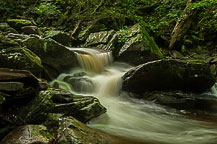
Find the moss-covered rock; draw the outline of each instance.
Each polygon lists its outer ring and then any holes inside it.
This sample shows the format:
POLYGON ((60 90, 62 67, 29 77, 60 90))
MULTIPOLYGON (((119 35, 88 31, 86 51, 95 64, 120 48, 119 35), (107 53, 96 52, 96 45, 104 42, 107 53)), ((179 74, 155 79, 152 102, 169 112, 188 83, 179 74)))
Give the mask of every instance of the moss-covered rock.
POLYGON ((24 70, 28 70, 35 74, 36 76, 40 76, 42 71, 43 71, 43 67, 41 63, 41 59, 35 54, 31 51, 30 50, 20 46, 19 44, 12 40, 6 37, 2 34, 0 34, 0 59, 1 67, 5 68, 18 69, 24 70))
POLYGON ((55 135, 55 142, 59 144, 106 144, 130 144, 134 143, 132 141, 124 140, 119 137, 110 135, 110 134, 105 133, 92 128, 88 127, 83 123, 70 116, 66 117, 67 116, 51 115, 46 124, 52 134, 55 135))
POLYGON ((153 39, 149 36, 148 32, 142 26, 138 24, 135 25, 130 28, 130 29, 125 32, 125 37, 124 35, 125 42, 123 46, 120 49, 118 53, 118 60, 126 62, 133 65, 137 65, 142 63, 154 60, 163 58, 163 56, 160 50, 153 39))
POLYGON ((77 60, 76 55, 71 51, 62 45, 51 39, 45 39, 37 37, 30 37, 30 38, 24 41, 24 43, 27 47, 30 50, 37 54, 41 59, 44 66, 53 77, 57 77, 60 73, 63 73, 68 71, 72 68, 78 66, 79 66, 79 64, 77 60))
POLYGON ((50 38, 63 45, 71 47, 72 45, 72 40, 71 36, 67 33, 62 31, 49 31, 45 32, 45 37, 46 39, 50 38))
POLYGON ((7 23, 11 26, 10 27, 14 28, 19 31, 21 31, 21 27, 28 26, 32 25, 32 22, 30 20, 20 19, 7 19, 7 23))
POLYGON ((79 120, 83 122, 86 122, 106 112, 106 111, 105 107, 102 106, 97 98, 90 96, 82 96, 74 95, 66 91, 58 89, 50 89, 51 93, 53 94, 52 99, 56 104, 54 108, 51 111, 51 112, 56 113, 60 113, 65 115, 69 115, 74 117, 79 120))
POLYGON ((26 126, 21 126, 17 128, 8 134, 1 142, 1 144, 34 144, 38 143, 42 144, 49 143, 54 137, 50 134, 45 126, 41 125, 24 125, 26 126))
POLYGON ((40 31, 40 29, 36 26, 25 26, 21 28, 24 33, 27 34, 35 34, 39 35, 43 33, 40 31))
POLYGON ((23 41, 28 38, 30 37, 27 35, 21 34, 11 33, 10 33, 6 35, 6 37, 12 40, 13 40, 18 43, 18 44, 23 45, 23 41))
POLYGON ((87 39, 85 44, 83 45, 86 47, 95 47, 105 49, 105 48, 107 44, 113 36, 115 33, 115 31, 113 30, 109 31, 103 31, 95 33, 91 33, 87 39))
POLYGON ((202 92, 208 89, 213 86, 215 82, 215 78, 214 73, 210 68, 210 64, 206 63, 205 61, 199 60, 182 60, 168 59, 170 60, 164 59, 166 60, 159 60, 146 63, 133 68, 126 73, 123 77, 123 89, 127 91, 138 93, 142 93, 146 91, 161 90, 178 90, 187 91, 202 92))

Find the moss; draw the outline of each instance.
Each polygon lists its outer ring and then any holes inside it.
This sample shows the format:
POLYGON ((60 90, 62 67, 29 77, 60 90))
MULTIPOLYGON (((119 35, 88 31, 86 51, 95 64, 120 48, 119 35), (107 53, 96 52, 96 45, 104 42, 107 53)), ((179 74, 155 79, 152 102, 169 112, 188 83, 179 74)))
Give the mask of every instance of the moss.
POLYGON ((5 101, 6 100, 4 95, 1 91, 0 94, 0 104, 3 104, 5 101))
POLYGON ((154 38, 151 38, 147 31, 144 29, 142 29, 143 34, 143 38, 146 43, 150 46, 151 53, 156 54, 158 56, 160 57, 158 58, 163 58, 163 54, 161 52, 159 48, 153 39, 154 38))
POLYGON ((11 27, 20 29, 21 27, 26 26, 32 25, 32 22, 28 20, 20 19, 7 19, 8 24, 11 26, 11 27))

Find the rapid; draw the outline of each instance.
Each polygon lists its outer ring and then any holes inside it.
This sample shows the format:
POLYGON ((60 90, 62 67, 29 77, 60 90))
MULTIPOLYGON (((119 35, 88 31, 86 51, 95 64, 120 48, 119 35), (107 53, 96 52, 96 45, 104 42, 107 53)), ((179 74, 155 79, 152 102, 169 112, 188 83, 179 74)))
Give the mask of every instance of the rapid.
MULTIPOLYGON (((112 52, 106 52, 90 49, 76 49, 76 54, 79 62, 82 68, 78 69, 74 69, 68 74, 62 74, 55 80, 61 83, 62 88, 69 90, 73 93, 84 95, 92 95, 98 98, 103 106, 107 108, 107 112, 99 117, 89 122, 88 126, 125 139, 129 139, 137 144, 217 144, 217 124, 212 122, 196 120, 186 117, 172 109, 167 108, 156 104, 152 102, 136 99, 129 97, 128 93, 121 91, 121 77, 132 67, 124 63, 113 62, 112 56, 112 52), (63 81, 64 77, 78 73, 85 73, 84 77, 81 77, 89 81, 81 81, 79 90, 76 90, 70 87, 67 83, 63 81)), ((217 91, 213 87, 212 91, 217 95, 217 91)))

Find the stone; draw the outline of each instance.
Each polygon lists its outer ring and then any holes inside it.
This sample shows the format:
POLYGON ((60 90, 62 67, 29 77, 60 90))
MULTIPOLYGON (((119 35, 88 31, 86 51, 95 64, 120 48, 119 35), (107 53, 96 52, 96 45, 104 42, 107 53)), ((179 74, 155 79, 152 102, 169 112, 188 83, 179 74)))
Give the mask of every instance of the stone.
MULTIPOLYGON (((174 91, 154 91, 152 92, 146 92, 139 96, 134 95, 138 98, 141 98, 145 100, 152 101, 158 104, 171 107, 180 110, 186 110, 192 112, 201 111, 200 114, 202 111, 213 112, 217 113, 217 97, 209 96, 204 94, 204 95, 199 94, 190 92, 174 91)), ((132 93, 131 96, 133 96, 133 95, 132 93)))
POLYGON ((28 70, 35 74, 35 75, 40 77, 43 70, 43 65, 42 67, 41 59, 34 53, 30 50, 23 47, 18 44, 18 43, 11 39, 6 37, 2 34, 0 34, 0 59, 1 67, 4 68, 19 69, 24 70, 28 70))
POLYGON ((93 118, 94 118, 100 115, 106 111, 104 107, 99 103, 98 99, 97 99, 93 97, 76 96, 69 92, 61 89, 57 89, 49 88, 49 89, 42 91, 40 91, 38 95, 33 98, 28 104, 19 109, 18 117, 23 121, 19 121, 16 123, 24 123, 22 122, 29 123, 38 124, 44 122, 50 113, 57 114, 69 115, 74 117, 84 122, 86 122, 93 118))
POLYGON ((194 60, 185 60, 167 59, 162 60, 158 60, 146 63, 133 68, 126 73, 123 77, 123 90, 131 92, 139 93, 143 93, 147 91, 162 90, 164 91, 169 90, 179 90, 183 91, 202 92, 208 89, 213 86, 215 82, 215 78, 214 73, 210 68, 210 64, 209 64, 204 61, 198 60, 200 61, 194 60))
POLYGON ((30 37, 28 35, 20 34, 12 33, 10 33, 6 35, 6 37, 11 39, 20 44, 21 45, 22 45, 24 40, 30 37))
POLYGON ((54 89, 52 90, 51 90, 53 95, 52 98, 53 102, 57 103, 56 104, 55 107, 50 111, 53 113, 60 113, 65 115, 72 116, 79 120, 83 122, 86 122, 106 112, 106 109, 102 106, 97 98, 90 96, 84 96, 74 95, 68 92, 63 90, 54 89))
POLYGON ((35 144, 44 144, 48 143, 54 138, 48 131, 48 130, 45 126, 41 125, 25 125, 17 128, 12 131, 5 137, 3 139, 1 142, 1 144, 35 144))
POLYGON ((138 24, 137 24, 133 26, 127 31, 126 31, 124 36, 126 40, 125 41, 124 45, 122 46, 118 52, 117 59, 119 61, 127 62, 128 63, 132 65, 138 65, 146 62, 163 58, 163 56, 160 50, 154 40, 150 37, 148 33, 143 27, 138 24))
POLYGON ((45 36, 43 36, 47 39, 50 38, 61 44, 65 46, 67 46, 71 47, 72 45, 72 39, 70 35, 71 34, 65 33, 67 32, 57 31, 47 31, 46 33, 45 31, 45 36))
POLYGON ((69 50, 68 48, 62 45, 51 39, 45 39, 37 37, 32 37, 24 41, 24 43, 28 49, 32 51, 40 57, 44 66, 52 77, 57 77, 59 74, 70 71, 71 68, 78 67, 79 65, 79 63, 76 56, 74 52, 69 50))
POLYGON ((32 23, 30 20, 20 19, 7 19, 7 23, 11 26, 10 27, 14 28, 19 31, 21 31, 21 28, 25 26, 29 26, 33 24, 32 23))
POLYGON ((39 35, 43 33, 40 31, 40 29, 36 26, 25 26, 21 28, 25 35, 26 34, 35 34, 39 35))
POLYGON ((115 33, 115 31, 113 30, 109 31, 103 31, 95 33, 91 33, 87 39, 84 45, 86 47, 95 47, 105 49, 102 47, 107 45, 107 44, 113 36, 115 33), (100 47, 97 46, 101 45, 100 46, 100 47))
POLYGON ((18 91, 23 89, 24 88, 24 84, 20 82, 0 82, 0 91, 18 91))
POLYGON ((58 136, 55 142, 59 144, 68 144, 66 143, 73 144, 131 144, 134 142, 125 139, 123 140, 122 138, 115 136, 113 136, 104 132, 94 129, 91 128, 87 126, 83 123, 70 116, 63 116, 55 115, 51 115, 47 122, 47 126, 51 131, 52 134, 58 136))

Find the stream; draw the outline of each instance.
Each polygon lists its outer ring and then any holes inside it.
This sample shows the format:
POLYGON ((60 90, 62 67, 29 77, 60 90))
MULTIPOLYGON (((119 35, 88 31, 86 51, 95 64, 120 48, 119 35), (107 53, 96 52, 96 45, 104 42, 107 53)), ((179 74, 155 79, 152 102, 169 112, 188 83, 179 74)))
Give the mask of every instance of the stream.
MULTIPOLYGON (((67 74, 62 74, 53 82, 58 82, 61 88, 71 91, 72 93, 84 95, 92 95, 98 98, 103 106, 107 108, 107 112, 99 117, 92 120, 87 124, 88 126, 125 139, 129 139, 140 144, 217 144, 217 124, 212 122, 190 119, 178 113, 167 108, 148 101, 130 98, 126 92, 121 91, 121 77, 132 67, 124 63, 113 62, 111 52, 102 52, 91 49, 83 49, 79 48, 77 51, 77 57, 82 68, 76 69, 72 69, 71 73, 67 74), (77 87, 73 87, 65 81, 65 78, 70 76, 73 77, 78 77, 79 83, 77 87)), ((213 89, 213 95, 217 95, 216 89, 213 89)))

